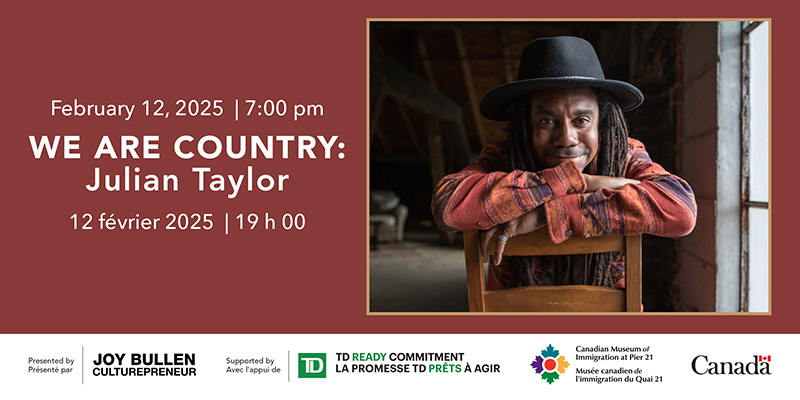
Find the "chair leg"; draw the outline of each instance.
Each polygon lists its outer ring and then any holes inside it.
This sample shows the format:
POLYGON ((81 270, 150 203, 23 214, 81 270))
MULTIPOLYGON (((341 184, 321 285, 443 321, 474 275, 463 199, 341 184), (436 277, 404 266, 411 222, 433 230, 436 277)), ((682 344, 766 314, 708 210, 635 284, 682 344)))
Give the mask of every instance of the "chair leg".
POLYGON ((481 260, 479 239, 477 231, 464 232, 465 257, 468 288, 469 308, 470 312, 483 312, 485 309, 484 303, 485 281, 483 271, 483 264, 481 260))

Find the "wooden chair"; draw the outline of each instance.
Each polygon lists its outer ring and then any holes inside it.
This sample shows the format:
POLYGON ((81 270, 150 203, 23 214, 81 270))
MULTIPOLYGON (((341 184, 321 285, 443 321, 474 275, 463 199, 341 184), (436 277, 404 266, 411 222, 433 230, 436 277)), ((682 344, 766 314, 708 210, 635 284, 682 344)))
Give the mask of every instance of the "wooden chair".
MULTIPOLYGON (((486 290, 483 264, 481 260, 479 235, 477 231, 464 232, 464 239, 469 297, 469 308, 471 312, 641 312, 641 235, 631 236, 600 236, 589 238, 571 238, 557 245, 552 242, 546 229, 539 229, 530 233, 510 238, 502 256, 520 255, 529 256, 548 255, 585 254, 615 251, 624 251, 626 256, 626 289, 580 285, 523 287, 501 290, 486 290)), ((494 246, 490 246, 492 255, 494 246)))

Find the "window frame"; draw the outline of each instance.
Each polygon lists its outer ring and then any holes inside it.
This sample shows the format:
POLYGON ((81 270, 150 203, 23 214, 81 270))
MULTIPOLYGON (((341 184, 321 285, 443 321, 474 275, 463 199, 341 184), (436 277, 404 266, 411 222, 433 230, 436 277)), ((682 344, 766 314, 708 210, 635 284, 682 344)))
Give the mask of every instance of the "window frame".
MULTIPOLYGON (((770 200, 771 196, 771 183, 769 187, 768 201, 752 200, 750 190, 751 173, 750 169, 751 119, 751 109, 750 105, 751 95, 750 89, 752 81, 750 61, 751 57, 750 34, 758 27, 766 24, 766 29, 770 29, 767 21, 742 21, 742 71, 743 83, 742 88, 741 135, 741 189, 742 193, 741 212, 741 230, 740 303, 740 311, 750 312, 751 267, 750 250, 750 210, 754 208, 769 210, 767 225, 771 226, 770 200)), ((768 276, 767 281, 771 287, 771 262, 768 262, 767 269, 768 276)), ((767 308, 771 310, 771 295, 768 290, 767 308)), ((768 91, 771 91, 769 75, 766 83, 768 91)), ((769 130, 767 134, 769 141, 772 137, 769 130)), ((766 252, 771 256, 769 247, 766 252)), ((768 60, 768 66, 772 62, 768 60)), ((771 116, 767 115, 768 121, 771 116)), ((769 39, 770 32, 767 33, 769 39)), ((768 247, 770 241, 768 237, 768 247)))

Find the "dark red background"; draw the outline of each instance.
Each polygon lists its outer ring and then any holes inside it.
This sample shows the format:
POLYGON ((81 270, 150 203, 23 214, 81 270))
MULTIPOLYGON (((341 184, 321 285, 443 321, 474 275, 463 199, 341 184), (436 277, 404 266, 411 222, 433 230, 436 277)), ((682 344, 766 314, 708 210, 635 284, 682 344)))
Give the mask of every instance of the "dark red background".
POLYGON ((662 9, 643 9, 641 1, 609 6, 583 1, 571 2, 569 10, 543 11, 530 2, 458 2, 458 7, 416 0, 385 5, 365 1, 313 3, 230 2, 225 4, 137 2, 122 6, 99 2, 81 7, 61 4, 5 6, 0 16, 3 82, 0 109, 2 129, 2 239, 0 246, 0 333, 403 333, 692 332, 697 333, 798 332, 796 282, 800 281, 791 240, 796 217, 783 204, 794 192, 791 179, 798 140, 790 131, 797 83, 792 10, 759 2, 748 8, 728 1, 723 9, 686 1, 671 2, 662 9), (773 70, 773 158, 772 315, 670 315, 599 317, 518 317, 455 315, 366 315, 367 232, 366 215, 367 165, 367 18, 431 18, 772 18, 773 70), (220 228, 210 232, 74 231, 69 215, 87 212, 161 216, 168 212, 183 212, 305 214, 308 226, 302 232, 246 231, 224 236, 220 228), (338 135, 345 144, 345 160, 178 160, 171 151, 172 140, 181 135, 338 135), (92 193, 85 190, 95 165, 120 170, 123 165, 140 166, 144 173, 176 173, 182 178, 178 193, 92 193), (249 164, 263 173, 292 175, 284 192, 246 192, 229 201, 222 193, 197 192, 192 166, 207 166, 224 173, 243 173, 249 164), (232 104, 235 98, 279 99, 325 105, 325 117, 300 121, 254 118, 234 124, 232 104), (147 119, 142 116, 141 101, 160 98, 171 103, 176 99, 224 99, 227 115, 219 119, 147 119), (92 155, 102 135, 160 135, 160 160, 92 160, 92 155), (78 98, 82 103, 137 103, 134 120, 50 117, 50 100, 78 98), (33 159, 27 135, 80 135, 82 160, 33 159))

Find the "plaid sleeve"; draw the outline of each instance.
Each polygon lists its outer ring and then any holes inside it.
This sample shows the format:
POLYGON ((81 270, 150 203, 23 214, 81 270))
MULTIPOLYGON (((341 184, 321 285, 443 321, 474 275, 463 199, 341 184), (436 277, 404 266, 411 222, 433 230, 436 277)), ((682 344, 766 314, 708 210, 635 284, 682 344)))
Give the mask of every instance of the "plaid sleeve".
POLYGON ((644 233, 668 237, 684 236, 693 230, 696 219, 696 201, 691 187, 682 179, 665 171, 661 166, 651 160, 642 143, 634 139, 629 139, 626 178, 640 180, 640 184, 633 185, 629 184, 618 190, 603 189, 595 192, 570 194, 548 201, 545 206, 551 237, 556 244, 578 234, 583 237, 602 235, 631 235, 644 233))
POLYGON ((586 188, 586 183, 581 172, 573 162, 566 162, 556 167, 536 173, 517 170, 503 172, 505 163, 501 147, 497 145, 490 145, 484 148, 478 160, 472 165, 455 174, 448 175, 441 179, 434 191, 432 202, 432 210, 437 225, 444 230, 462 230, 485 229, 511 220, 531 211, 536 207, 550 200, 573 193, 583 193, 586 188))

